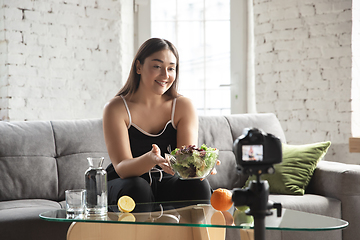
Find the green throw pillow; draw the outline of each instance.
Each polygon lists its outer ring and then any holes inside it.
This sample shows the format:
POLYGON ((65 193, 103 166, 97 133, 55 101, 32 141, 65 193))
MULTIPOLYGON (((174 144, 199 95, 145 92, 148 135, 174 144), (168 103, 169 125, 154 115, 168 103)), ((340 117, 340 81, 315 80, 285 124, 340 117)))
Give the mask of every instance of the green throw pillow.
MULTIPOLYGON (((304 195, 306 187, 307 187, 316 168, 317 164, 325 155, 332 142, 328 141, 326 142, 322 142, 303 145, 290 145, 284 144, 282 145, 283 157, 282 163, 274 165, 275 170, 275 174, 263 174, 261 177, 262 180, 268 180, 270 187, 270 193, 297 195, 304 195)), ((251 176, 244 186, 248 186, 250 180, 254 180, 256 176, 251 176)))

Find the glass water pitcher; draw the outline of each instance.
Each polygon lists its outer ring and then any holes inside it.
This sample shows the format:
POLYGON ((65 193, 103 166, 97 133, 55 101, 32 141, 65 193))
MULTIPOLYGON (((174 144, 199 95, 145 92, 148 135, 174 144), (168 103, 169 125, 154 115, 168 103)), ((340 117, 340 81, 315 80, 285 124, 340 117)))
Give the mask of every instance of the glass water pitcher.
POLYGON ((107 197, 107 172, 103 169, 102 165, 105 157, 88 157, 87 159, 90 167, 86 170, 85 175, 86 199, 86 215, 96 215, 103 216, 107 214, 107 204, 108 206, 107 197))

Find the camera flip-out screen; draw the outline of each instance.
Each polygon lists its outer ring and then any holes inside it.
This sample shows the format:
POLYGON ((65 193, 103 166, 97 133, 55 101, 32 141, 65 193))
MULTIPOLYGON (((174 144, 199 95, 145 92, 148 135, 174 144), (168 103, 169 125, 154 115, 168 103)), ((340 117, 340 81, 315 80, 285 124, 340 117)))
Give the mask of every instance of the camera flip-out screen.
POLYGON ((245 161, 263 161, 263 145, 243 145, 242 148, 242 160, 245 161))

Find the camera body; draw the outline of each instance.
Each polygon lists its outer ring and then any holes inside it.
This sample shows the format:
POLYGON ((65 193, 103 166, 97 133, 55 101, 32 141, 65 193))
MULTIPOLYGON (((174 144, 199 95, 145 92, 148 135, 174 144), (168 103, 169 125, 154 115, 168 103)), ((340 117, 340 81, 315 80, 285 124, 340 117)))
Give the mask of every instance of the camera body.
POLYGON ((237 169, 245 174, 256 175, 256 180, 252 180, 247 188, 235 188, 232 195, 232 200, 235 206, 241 206, 246 205, 251 208, 245 214, 254 216, 254 232, 255 240, 265 240, 265 217, 273 213, 269 210, 273 208, 277 208, 277 217, 281 216, 282 207, 281 203, 274 203, 268 200, 270 189, 268 181, 260 179, 261 174, 270 174, 275 172, 273 165, 282 162, 282 145, 280 139, 271 134, 268 134, 256 128, 244 128, 242 135, 235 140, 233 146, 233 151, 235 155, 237 164, 237 169))
POLYGON ((241 136, 236 139, 233 146, 233 151, 235 155, 237 164, 237 169, 242 172, 247 174, 254 175, 252 174, 260 175, 264 173, 270 174, 274 172, 273 164, 281 163, 282 159, 282 145, 280 139, 273 135, 256 128, 245 128, 241 136))

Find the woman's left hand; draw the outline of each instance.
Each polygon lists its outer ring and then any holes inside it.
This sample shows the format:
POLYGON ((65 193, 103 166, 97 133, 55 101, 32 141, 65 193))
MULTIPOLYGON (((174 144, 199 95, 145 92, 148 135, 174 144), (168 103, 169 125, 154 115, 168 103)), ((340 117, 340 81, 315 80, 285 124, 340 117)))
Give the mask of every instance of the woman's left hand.
MULTIPOLYGON (((217 171, 215 167, 214 167, 210 174, 213 175, 217 174, 217 171)), ((219 160, 217 160, 216 165, 220 165, 221 163, 221 161, 219 160)))

